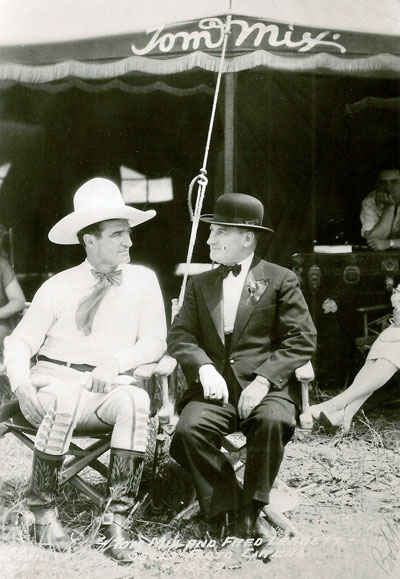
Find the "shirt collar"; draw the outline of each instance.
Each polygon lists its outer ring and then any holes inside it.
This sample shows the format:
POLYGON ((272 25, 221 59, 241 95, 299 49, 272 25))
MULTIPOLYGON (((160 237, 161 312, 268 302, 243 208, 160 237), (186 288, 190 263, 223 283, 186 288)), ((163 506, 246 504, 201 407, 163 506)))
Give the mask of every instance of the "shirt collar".
POLYGON ((236 277, 235 278, 231 272, 230 272, 228 276, 226 277, 224 281, 229 279, 240 280, 240 281, 246 278, 252 262, 254 257, 254 251, 253 253, 240 262, 238 262, 238 265, 241 265, 241 269, 240 274, 236 277))
POLYGON ((246 269, 245 268, 249 269, 254 257, 254 252, 251 254, 246 258, 240 262, 238 263, 242 266, 242 270, 246 269))
MULTIPOLYGON (((81 269, 85 272, 90 280, 94 279, 91 270, 95 270, 94 266, 91 265, 87 258, 80 265, 81 269)), ((115 271, 121 270, 123 273, 124 269, 124 265, 127 265, 125 264, 121 264, 115 271)))

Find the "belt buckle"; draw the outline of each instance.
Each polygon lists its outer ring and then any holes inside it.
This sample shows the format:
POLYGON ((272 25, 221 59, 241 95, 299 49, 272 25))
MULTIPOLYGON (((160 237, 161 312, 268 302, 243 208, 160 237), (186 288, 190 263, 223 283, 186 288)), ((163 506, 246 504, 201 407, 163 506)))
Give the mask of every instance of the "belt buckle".
POLYGON ((101 523, 99 523, 103 526, 107 526, 113 524, 114 520, 114 518, 113 513, 107 512, 105 512, 100 518, 101 523))

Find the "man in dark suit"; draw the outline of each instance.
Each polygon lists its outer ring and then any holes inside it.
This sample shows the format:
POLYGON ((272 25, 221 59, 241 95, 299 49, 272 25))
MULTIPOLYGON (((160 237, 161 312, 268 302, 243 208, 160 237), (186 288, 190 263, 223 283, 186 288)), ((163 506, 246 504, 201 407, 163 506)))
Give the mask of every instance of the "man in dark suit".
POLYGON ((215 520, 225 513, 231 513, 235 522, 233 534, 243 538, 255 538, 258 517, 263 506, 269 502, 269 493, 279 469, 286 444, 293 435, 300 404, 299 388, 294 379, 294 371, 312 358, 316 343, 316 331, 295 274, 289 270, 261 259, 254 254, 259 235, 272 230, 262 226, 264 208, 260 201, 249 195, 234 193, 221 195, 216 202, 214 215, 204 215, 199 219, 210 224, 210 259, 220 267, 190 278, 183 306, 174 321, 167 340, 169 353, 180 362, 188 384, 180 405, 181 413, 171 445, 170 454, 192 477, 203 516, 207 521, 215 520), (222 436, 240 429, 247 437, 247 457, 243 488, 239 487, 232 467, 220 449, 222 436))

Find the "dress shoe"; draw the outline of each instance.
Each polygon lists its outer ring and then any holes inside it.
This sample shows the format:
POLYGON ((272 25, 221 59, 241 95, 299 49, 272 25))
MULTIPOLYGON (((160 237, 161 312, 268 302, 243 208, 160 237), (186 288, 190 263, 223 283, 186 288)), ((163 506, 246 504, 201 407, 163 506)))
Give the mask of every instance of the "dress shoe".
POLYGON ((265 518, 260 515, 257 519, 255 526, 254 533, 254 537, 257 539, 262 539, 263 543, 267 544, 276 537, 277 534, 274 528, 267 522, 265 518))
POLYGON ((330 401, 326 401, 324 402, 319 404, 311 405, 309 409, 314 420, 321 422, 321 413, 325 413, 329 412, 330 413, 335 412, 335 409, 330 401))
POLYGON ((313 418, 323 426, 330 429, 339 428, 344 432, 349 432, 351 425, 352 417, 346 416, 346 409, 336 410, 333 408, 331 411, 329 401, 321 404, 311 406, 310 409, 313 418))
POLYGON ((320 424, 327 428, 335 429, 340 429, 342 433, 347 433, 350 431, 352 423, 352 418, 346 416, 346 409, 330 413, 326 412, 321 412, 319 420, 320 424))
POLYGON ((222 560, 226 569, 232 570, 241 567, 243 563, 250 559, 259 560, 265 563, 270 561, 275 549, 269 544, 276 535, 274 530, 262 516, 258 514, 262 505, 253 501, 239 512, 233 527, 229 526, 233 531, 232 535, 228 535, 225 540, 222 547, 222 560))

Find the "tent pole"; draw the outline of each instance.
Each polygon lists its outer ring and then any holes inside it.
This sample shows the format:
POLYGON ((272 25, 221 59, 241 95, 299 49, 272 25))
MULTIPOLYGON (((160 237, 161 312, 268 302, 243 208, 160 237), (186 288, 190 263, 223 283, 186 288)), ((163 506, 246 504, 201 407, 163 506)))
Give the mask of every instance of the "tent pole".
POLYGON ((235 116, 234 112, 235 106, 235 99, 236 77, 235 73, 225 73, 225 99, 224 122, 224 192, 226 193, 234 191, 234 150, 235 116))

